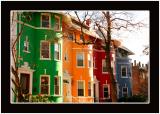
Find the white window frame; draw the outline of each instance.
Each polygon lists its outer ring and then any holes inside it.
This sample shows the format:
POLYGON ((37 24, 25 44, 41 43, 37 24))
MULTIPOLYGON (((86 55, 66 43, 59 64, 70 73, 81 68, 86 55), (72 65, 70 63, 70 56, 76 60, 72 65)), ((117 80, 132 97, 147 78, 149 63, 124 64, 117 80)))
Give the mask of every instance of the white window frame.
POLYGON ((54 83, 54 96, 60 96, 61 94, 61 85, 60 87, 61 83, 60 85, 61 81, 61 77, 59 76, 54 76, 54 81, 56 77, 57 79, 58 77, 59 83, 58 81, 59 85, 59 94, 56 94, 55 91, 55 80, 54 83))
POLYGON ((85 59, 84 52, 77 52, 76 55, 76 64, 77 68, 84 68, 85 66, 85 59), (82 54, 83 56, 83 66, 78 66, 78 54, 82 54))
POLYGON ((41 13, 41 27, 44 28, 51 28, 51 14, 47 13, 41 13), (42 27, 42 17, 43 15, 48 16, 49 16, 49 27, 42 27))
POLYGON ((103 84, 103 98, 107 98, 105 97, 104 96, 104 87, 107 86, 108 88, 108 95, 107 99, 111 98, 110 97, 110 85, 108 84, 103 84))
POLYGON ((127 88, 127 98, 128 96, 128 87, 122 87, 122 94, 123 98, 124 96, 123 88, 127 88))
POLYGON ((48 77, 48 94, 43 94, 44 95, 50 95, 50 75, 40 75, 40 94, 42 94, 41 92, 41 77, 48 77))
POLYGON ((107 74, 109 72, 106 71, 105 73, 103 70, 103 62, 106 62, 105 59, 102 59, 102 74, 107 74))
POLYGON ((92 58, 91 54, 88 54, 88 68, 92 68, 92 58), (89 66, 89 59, 90 57, 91 66, 89 66))
POLYGON ((58 25, 59 23, 59 29, 57 30, 55 28, 55 24, 57 23, 54 23, 54 30, 56 31, 61 31, 60 18, 59 16, 55 15, 55 19, 58 19, 59 20, 58 25))
POLYGON ((54 60, 59 61, 61 60, 61 44, 57 42, 55 42, 54 45, 54 60), (55 58, 55 44, 58 44, 59 58, 57 58, 59 59, 55 58))
POLYGON ((40 43, 40 60, 51 60, 51 52, 50 54, 51 50, 50 47, 51 49, 50 44, 50 42, 45 40, 41 40, 40 43), (42 58, 41 52, 42 46, 43 41, 44 42, 48 42, 49 44, 49 58, 42 58))
POLYGON ((23 52, 30 53, 29 50, 29 43, 28 36, 26 36, 26 38, 24 42, 24 48, 23 52), (25 50, 25 49, 25 44, 27 48, 27 50, 25 50))
POLYGON ((121 65, 121 78, 128 78, 127 75, 127 66, 125 65, 121 65), (122 70, 125 66, 126 70, 126 76, 122 76, 122 70))
POLYGON ((80 97, 85 97, 85 80, 77 80, 77 96, 80 97), (83 88, 84 86, 83 91, 83 96, 79 96, 78 93, 78 82, 83 82, 83 88))

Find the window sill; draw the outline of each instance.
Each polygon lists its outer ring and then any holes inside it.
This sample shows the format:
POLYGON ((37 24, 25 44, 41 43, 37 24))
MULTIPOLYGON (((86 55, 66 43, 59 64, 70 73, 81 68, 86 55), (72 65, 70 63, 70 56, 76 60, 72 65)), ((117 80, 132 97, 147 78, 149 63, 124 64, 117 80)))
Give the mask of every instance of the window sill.
POLYGON ((60 62, 62 60, 54 59, 54 61, 60 62))
POLYGON ((23 50, 23 52, 27 53, 31 53, 31 52, 23 50))
POLYGON ((121 75, 121 78, 131 78, 129 77, 122 77, 121 75))
POLYGON ((85 68, 85 66, 76 66, 76 68, 85 68))
POLYGON ((51 60, 51 58, 40 58, 40 60, 51 60))

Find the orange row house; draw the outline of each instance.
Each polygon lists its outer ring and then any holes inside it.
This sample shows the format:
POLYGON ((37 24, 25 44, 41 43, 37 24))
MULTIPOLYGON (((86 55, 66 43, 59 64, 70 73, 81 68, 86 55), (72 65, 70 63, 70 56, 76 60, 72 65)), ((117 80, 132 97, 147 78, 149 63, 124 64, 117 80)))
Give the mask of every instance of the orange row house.
MULTIPOLYGON (((87 31, 89 31, 89 27, 86 25, 84 25, 83 29, 85 30, 84 35, 81 35, 80 25, 79 24, 76 20, 72 18, 72 25, 68 28, 67 28, 63 26, 64 37, 63 44, 63 101, 66 102, 76 102, 74 103, 80 102, 78 103, 87 102, 94 102, 93 87, 93 50, 92 45, 81 45, 82 41, 82 37, 84 37, 85 40, 89 40, 91 35, 87 34, 87 31)), ((63 23, 64 25, 66 24, 64 23, 63 23)))

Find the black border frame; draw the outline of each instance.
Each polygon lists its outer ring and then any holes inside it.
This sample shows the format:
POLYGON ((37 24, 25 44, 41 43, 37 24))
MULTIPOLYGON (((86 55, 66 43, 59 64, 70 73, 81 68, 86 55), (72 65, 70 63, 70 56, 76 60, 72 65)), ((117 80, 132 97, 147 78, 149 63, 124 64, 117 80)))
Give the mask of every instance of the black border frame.
POLYGON ((10 1, 7 2, 2 0, 1 5, 2 10, 1 15, 1 30, 2 36, 1 35, 2 42, 2 46, 1 50, 2 54, 1 72, 2 70, 1 79, 1 95, 2 93, 1 102, 1 112, 15 113, 20 113, 24 112, 27 113, 31 112, 42 113, 49 113, 47 112, 54 113, 69 113, 67 112, 73 113, 77 112, 78 113, 107 113, 105 112, 112 113, 117 113, 121 112, 126 113, 132 112, 133 113, 139 112, 140 113, 144 112, 149 113, 154 113, 159 112, 159 76, 158 78, 159 70, 159 56, 158 58, 159 53, 159 49, 158 45, 159 41, 159 27, 158 29, 159 21, 159 1, 103 1, 40 1, 36 2, 26 1, 20 1, 16 2, 10 1), (151 76, 150 85, 150 104, 47 104, 10 104, 10 10, 149 10, 150 12, 150 68, 150 78, 151 76))

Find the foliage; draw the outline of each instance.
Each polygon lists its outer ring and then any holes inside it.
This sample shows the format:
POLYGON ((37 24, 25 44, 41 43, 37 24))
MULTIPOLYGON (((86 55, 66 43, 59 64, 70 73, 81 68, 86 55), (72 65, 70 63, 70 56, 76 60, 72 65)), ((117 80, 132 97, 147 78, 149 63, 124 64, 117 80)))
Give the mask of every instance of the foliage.
POLYGON ((23 102, 42 102, 46 103, 55 102, 53 100, 53 96, 44 95, 38 94, 40 95, 36 95, 26 94, 25 96, 24 94, 25 101, 23 102))
POLYGON ((146 102, 147 101, 147 97, 143 95, 134 95, 130 97, 123 97, 119 99, 118 98, 118 102, 146 102))

